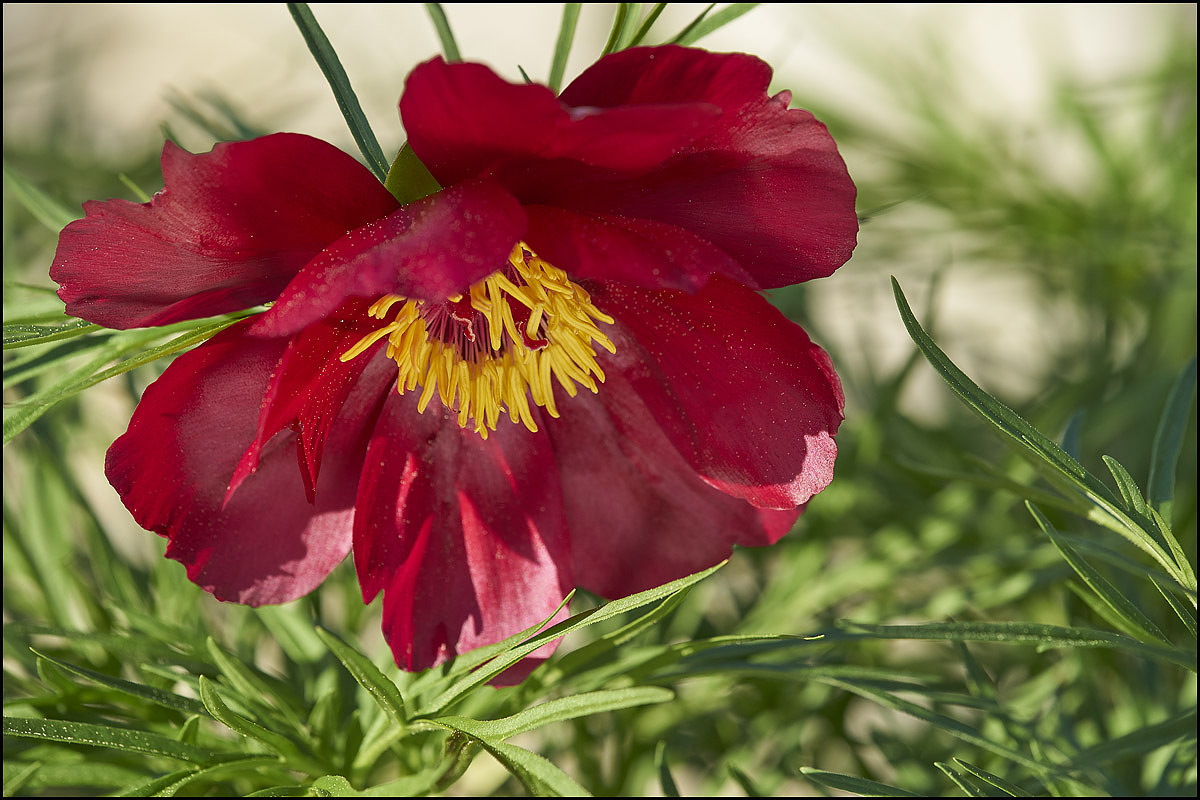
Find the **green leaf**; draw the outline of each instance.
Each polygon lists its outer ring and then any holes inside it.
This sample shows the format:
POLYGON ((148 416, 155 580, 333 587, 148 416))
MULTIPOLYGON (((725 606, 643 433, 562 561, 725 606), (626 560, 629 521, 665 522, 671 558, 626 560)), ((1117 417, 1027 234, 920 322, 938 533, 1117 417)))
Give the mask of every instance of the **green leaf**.
POLYGON ((402 205, 410 203, 438 192, 442 188, 430 172, 415 154, 410 145, 406 142, 399 151, 388 172, 384 185, 402 205))
POLYGON ((6 350, 43 344, 53 341, 71 338, 101 329, 100 326, 79 319, 69 318, 67 322, 56 325, 35 325, 7 322, 3 325, 3 346, 6 350))
MULTIPOLYGON (((664 688, 647 686, 612 690, 604 690, 579 694, 552 700, 532 707, 511 716, 495 720, 473 721, 480 733, 494 739, 501 740, 555 722, 620 709, 670 701, 675 697, 673 692, 664 688)), ((430 721, 441 724, 451 724, 440 718, 430 721)), ((459 718, 445 718, 453 721, 459 718)))
POLYGON ((1042 530, 1046 533, 1067 562, 1100 599, 1113 610, 1126 625, 1141 633, 1139 638, 1155 640, 1170 647, 1170 641, 1166 636, 1142 611, 1074 550, 1059 534, 1053 525, 1036 506, 1026 500, 1026 506, 1042 530))
POLYGON ((676 36, 673 42, 682 45, 690 45, 743 15, 759 5, 759 3, 733 3, 709 17, 708 12, 712 7, 708 9, 676 36))
POLYGON ((563 16, 555 46, 549 75, 548 86, 557 94, 561 86, 577 25, 579 15, 582 3, 564 3, 563 16))
POLYGON ((1170 522, 1176 477, 1176 468, 1181 451, 1197 379, 1197 360, 1194 356, 1175 381, 1158 424, 1152 450, 1150 472, 1147 487, 1147 498, 1151 506, 1159 512, 1164 519, 1170 522))
POLYGON ((14 769, 10 773, 5 776, 3 787, 3 797, 13 797, 42 766, 41 762, 36 761, 14 769))
POLYGON ((58 234, 67 224, 81 217, 81 213, 73 211, 58 201, 50 197, 13 170, 4 162, 2 167, 4 181, 19 203, 52 232, 58 234))
POLYGON ((961 721, 924 707, 878 687, 851 680, 815 675, 814 679, 846 690, 872 701, 886 708, 902 712, 921 720, 962 740, 1000 755, 1041 773, 1047 770, 1046 766, 1009 747, 993 741, 977 729, 961 721))
POLYGON ((1085 769, 1105 769, 1115 761, 1130 758, 1143 758, 1152 751, 1167 744, 1187 738, 1195 739, 1197 728, 1197 710, 1193 708, 1161 722, 1146 726, 1116 738, 1101 743, 1076 753, 1071 761, 1085 769))
POLYGON ((634 6, 639 4, 623 3, 618 3, 609 37, 601 53, 601 57, 617 51, 620 42, 625 35, 625 30, 632 27, 635 23, 634 17, 635 13, 634 6))
POLYGON ((164 736, 144 731, 86 723, 54 720, 4 717, 3 733, 7 735, 93 746, 165 757, 202 764, 206 764, 241 754, 225 753, 193 747, 164 736))
POLYGON ((381 182, 385 181, 388 166, 382 150, 335 51, 306 3, 288 3, 288 10, 304 38, 305 42, 333 91, 338 106, 368 166, 381 182))
POLYGON ((636 32, 632 37, 625 45, 625 47, 633 47, 642 43, 645 39, 654 23, 669 4, 665 3, 656 3, 650 12, 645 16, 636 32))
POLYGON ((1102 459, 1112 474, 1124 501, 1127 510, 1142 516, 1147 516, 1147 508, 1139 488, 1123 465, 1108 455, 1102 455, 1102 459))
POLYGON ((953 761, 960 767, 978 779, 996 788, 1008 796, 1015 797, 1031 797, 1034 796, 1019 787, 959 758, 954 758, 953 761))
POLYGON ((727 768, 730 775, 739 785, 748 797, 765 797, 769 795, 760 788, 751 777, 734 765, 728 763, 727 768))
POLYGON ((662 789, 663 796, 668 797, 680 797, 681 795, 670 771, 666 756, 666 742, 660 740, 656 747, 655 756, 655 760, 662 789))
POLYGON ((1049 477, 1068 491, 1081 491, 1093 504, 1097 513, 1088 517, 1120 534, 1151 556, 1177 580, 1190 590, 1195 588, 1194 576, 1189 580, 1159 543, 1157 530, 1151 531, 1130 517, 1109 489, 1059 446, 1002 403, 984 391, 964 374, 933 341, 915 318, 897 281, 892 277, 892 284, 898 309, 910 336, 922 353, 951 389, 967 406, 1009 439, 1049 477))
POLYGON ((424 3, 425 8, 431 19, 440 40, 446 61, 451 63, 461 61, 461 56, 447 17, 441 3, 424 3))
POLYGON ((403 697, 394 683, 386 677, 370 659, 326 630, 318 627, 315 631, 321 640, 339 660, 376 703, 393 721, 397 726, 404 727, 406 723, 406 716, 403 697))
POLYGON ((990 642, 1001 644, 1036 644, 1043 648, 1058 647, 1119 648, 1150 659, 1171 662, 1196 672, 1196 652, 1189 649, 1163 647, 1138 641, 1125 635, 1093 629, 1019 622, 968 622, 934 623, 906 626, 866 625, 846 622, 839 625, 853 635, 865 635, 871 638, 896 639, 917 639, 990 642))
POLYGON ((112 367, 96 372, 104 365, 161 337, 168 331, 177 330, 180 326, 125 332, 113 336, 105 343, 94 349, 94 357, 83 366, 71 372, 59 381, 18 403, 4 408, 3 428, 4 444, 8 444, 17 435, 56 404, 96 384, 168 355, 173 354, 207 339, 251 313, 247 312, 236 316, 204 322, 198 326, 193 322, 187 323, 193 329, 167 342, 122 359, 112 367))
POLYGON ((438 719, 436 723, 452 730, 457 730, 476 741, 519 780, 533 796, 592 796, 586 790, 560 769, 544 758, 527 750, 501 741, 487 734, 486 723, 459 717, 447 717, 438 719))
POLYGON ((873 797, 917 797, 922 796, 897 787, 868 779, 806 767, 800 767, 801 773, 815 783, 828 788, 849 792, 862 796, 873 797))
POLYGON ((124 693, 170 709, 192 714, 203 713, 205 709, 203 704, 193 699, 152 687, 140 685, 126 680, 102 674, 55 658, 30 648, 38 657, 52 663, 62 669, 124 693))
POLYGON ((546 643, 582 628, 663 599, 704 579, 722 567, 725 561, 708 569, 649 590, 616 600, 576 615, 543 631, 522 644, 505 652, 453 684, 423 709, 422 714, 436 714, 477 686, 485 683, 546 643))
MULTIPOLYGON (((226 653, 210 635, 206 641, 207 651, 235 693, 234 697, 243 704, 256 706, 272 714, 277 711, 293 729, 302 734, 306 732, 306 726, 300 712, 262 677, 240 660, 226 653)), ((277 681, 276 685, 283 688, 277 681)))
POLYGON ((234 712, 224 703, 210 681, 204 676, 199 677, 199 689, 201 700, 210 715, 235 732, 258 741, 286 760, 291 768, 303 770, 313 774, 326 772, 323 766, 309 755, 302 753, 295 743, 285 736, 274 731, 269 730, 234 712))
POLYGON ((958 770, 952 765, 942 762, 934 762, 934 766, 946 774, 965 795, 969 797, 984 797, 988 796, 986 793, 982 792, 974 786, 972 781, 959 774, 958 770))

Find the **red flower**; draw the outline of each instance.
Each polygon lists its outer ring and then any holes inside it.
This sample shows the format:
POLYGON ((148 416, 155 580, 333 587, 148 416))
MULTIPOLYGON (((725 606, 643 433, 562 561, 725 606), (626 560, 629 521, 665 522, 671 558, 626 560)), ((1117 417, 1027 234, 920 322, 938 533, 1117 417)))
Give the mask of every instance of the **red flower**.
POLYGON ((403 207, 359 163, 326 143, 298 134, 277 134, 192 155, 167 142, 162 155, 165 188, 149 203, 93 202, 63 231, 51 273, 70 314, 113 328, 159 325, 274 302, 268 312, 235 325, 175 361, 146 391, 126 432, 109 450, 105 471, 138 523, 169 538, 168 556, 186 565, 188 577, 221 599, 257 605, 289 601, 310 591, 352 550, 365 602, 383 592, 383 627, 399 665, 414 670, 505 637, 547 615, 576 584, 609 598, 638 591, 712 565, 738 545, 771 544, 790 528, 803 505, 831 480, 844 398, 827 355, 755 292, 828 275, 849 258, 855 242, 854 187, 826 129, 805 111, 788 109, 789 93, 768 97, 769 66, 751 56, 661 46, 628 50, 599 60, 557 98, 544 86, 507 84, 482 65, 427 61, 411 73, 399 106, 412 149, 445 189, 403 207))

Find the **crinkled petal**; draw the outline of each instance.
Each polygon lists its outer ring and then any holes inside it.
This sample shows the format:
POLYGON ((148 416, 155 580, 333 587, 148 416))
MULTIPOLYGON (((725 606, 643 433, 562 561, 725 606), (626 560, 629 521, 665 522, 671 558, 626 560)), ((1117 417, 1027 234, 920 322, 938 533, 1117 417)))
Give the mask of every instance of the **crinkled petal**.
POLYGON ((743 265, 765 289, 827 276, 849 259, 857 239, 856 190, 829 132, 806 111, 787 108, 791 94, 767 95, 771 67, 755 57, 668 46, 630 49, 603 58, 578 77, 560 96, 567 105, 602 109, 701 103, 719 107, 723 115, 685 150, 652 172, 623 175, 596 170, 527 167, 501 180, 524 201, 536 190, 536 202, 584 213, 610 214, 653 220, 688 230, 706 239, 743 265))
POLYGON ((297 433, 301 470, 308 496, 312 502, 325 444, 332 430, 332 426, 352 390, 364 381, 378 390, 372 393, 358 392, 358 399, 368 406, 346 411, 360 418, 372 414, 382 389, 395 381, 395 363, 382 355, 382 343, 374 348, 374 355, 364 354, 344 362, 339 357, 382 324, 367 314, 368 301, 355 299, 345 304, 337 313, 306 328, 289 341, 268 383, 259 414, 257 432, 234 472, 228 492, 231 496, 246 478, 257 470, 263 448, 280 430, 289 429, 297 433))
POLYGON ((375 299, 388 293, 438 302, 465 289, 505 265, 514 245, 526 231, 526 215, 514 198, 492 181, 472 181, 447 189, 403 207, 388 216, 357 229, 331 245, 307 265, 283 291, 275 305, 255 324, 254 333, 266 336, 290 335, 337 310, 351 297, 375 299))
POLYGON ((609 599, 642 591, 711 566, 730 556, 733 544, 753 546, 771 544, 790 529, 801 509, 761 509, 716 489, 703 481, 664 435, 655 419, 621 374, 610 374, 596 395, 584 393, 559 405, 560 418, 548 424, 561 472, 565 507, 571 532, 572 564, 578 585, 609 599))
POLYGON ((85 203, 86 216, 63 229, 50 274, 60 285, 59 296, 66 302, 68 313, 111 328, 149 326, 234 311, 274 299, 306 262, 345 233, 393 211, 398 203, 368 170, 342 151, 320 140, 297 134, 276 134, 249 141, 217 144, 210 153, 192 155, 168 141, 161 152, 165 188, 146 205, 120 200, 85 203))
POLYGON ((569 547, 563 515, 558 475, 548 437, 514 425, 502 425, 485 440, 457 425, 454 414, 444 412, 436 398, 424 414, 416 412, 417 396, 392 394, 387 400, 368 449, 360 485, 354 539, 354 557, 365 602, 383 590, 383 631, 398 664, 408 670, 424 669, 464 651, 499 641, 548 617, 572 588, 569 547))
POLYGON ((575 162, 608 169, 641 171, 654 167, 684 148, 716 120, 720 110, 702 101, 662 107, 648 106, 606 109, 565 107, 547 87, 531 84, 510 84, 481 64, 457 63, 449 64, 439 57, 416 67, 408 77, 399 109, 414 152, 443 186, 486 174, 496 164, 528 161, 575 162))
POLYGON ((833 437, 843 417, 844 400, 839 381, 826 354, 798 327, 757 294, 718 276, 696 294, 667 290, 642 290, 611 283, 593 288, 592 300, 617 321, 609 330, 617 352, 600 360, 606 373, 623 373, 681 455, 709 485, 761 508, 793 509, 827 486, 832 478, 836 449, 833 437))
POLYGON ((747 285, 754 286, 754 280, 745 269, 721 250, 702 238, 686 230, 649 220, 602 215, 585 216, 562 209, 545 206, 526 206, 530 229, 525 239, 538 255, 577 278, 612 281, 641 286, 671 288, 695 291, 705 284, 711 275, 720 274, 747 285))
MULTIPOLYGON (((189 578, 220 599, 254 605, 285 602, 310 592, 344 557, 351 546, 356 484, 371 419, 342 415, 330 439, 331 448, 316 488, 315 504, 308 503, 297 462, 295 434, 287 430, 270 440, 262 451, 257 470, 226 503, 229 480, 239 459, 255 435, 256 422, 266 386, 288 343, 247 336, 247 321, 226 330, 198 348, 178 357, 144 394, 125 433, 109 448, 105 473, 138 523, 170 539, 166 555, 186 565, 189 578)), ((364 403, 352 397, 345 406, 359 410, 364 403)))

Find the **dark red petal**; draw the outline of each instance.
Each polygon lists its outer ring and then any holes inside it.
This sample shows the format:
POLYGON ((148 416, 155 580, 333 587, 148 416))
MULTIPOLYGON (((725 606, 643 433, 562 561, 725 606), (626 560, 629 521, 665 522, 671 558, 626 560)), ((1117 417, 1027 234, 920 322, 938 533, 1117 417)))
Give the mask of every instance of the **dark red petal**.
POLYGON ((577 584, 609 599, 645 590, 712 566, 730 555, 733 545, 764 545, 773 543, 791 528, 800 510, 760 509, 705 484, 667 439, 649 411, 621 374, 609 374, 597 395, 585 393, 558 405, 561 417, 548 425, 561 471, 566 512, 571 531, 572 561, 577 584))
POLYGON ((424 669, 461 652, 501 640, 549 616, 572 587, 569 548, 556 468, 547 435, 530 433, 519 425, 503 424, 485 440, 457 426, 453 415, 443 413, 436 397, 424 414, 416 412, 416 394, 390 395, 371 440, 360 485, 354 539, 354 557, 365 602, 384 591, 383 628, 398 665, 409 670, 424 669))
POLYGON ((603 110, 591 108, 567 109, 546 86, 508 83, 481 64, 445 63, 440 57, 418 66, 409 76, 400 103, 400 113, 413 150, 443 186, 484 175, 497 163, 528 160, 569 161, 610 169, 641 171, 652 168, 682 149, 714 121, 719 112, 714 106, 699 102, 676 107, 634 107, 603 110))
POLYGON ((342 151, 320 140, 297 134, 277 134, 249 141, 218 144, 208 153, 193 156, 167 141, 162 152, 164 187, 147 205, 118 200, 85 203, 86 216, 63 229, 50 274, 60 285, 59 296, 66 302, 68 313, 114 329, 156 325, 233 311, 274 299, 306 262, 345 233, 393 211, 398 204, 368 170, 342 151))
MULTIPOLYGON (((777 287, 828 275, 850 258, 856 240, 855 187, 828 131, 806 111, 786 108, 791 95, 767 95, 771 67, 755 57, 742 54, 716 54, 694 49, 670 46, 630 49, 603 58, 577 78, 560 96, 568 106, 615 108, 701 103, 719 107, 723 115, 682 153, 652 173, 624 176, 579 170, 527 172, 523 185, 539 187, 538 202, 586 213, 606 213, 650 219, 683 228, 706 238, 742 264, 763 288, 777 287)), ((510 185, 510 189, 526 200, 525 189, 510 185)))
POLYGON ((680 289, 695 291, 705 284, 712 274, 722 274, 744 284, 754 285, 754 279, 735 261, 718 248, 694 234, 676 227, 643 219, 625 218, 603 215, 585 216, 561 209, 544 206, 526 206, 530 227, 526 240, 538 255, 577 278, 616 281, 633 285, 680 289))
POLYGON ((526 215, 514 198, 494 182, 480 181, 454 186, 406 206, 341 238, 309 263, 284 290, 271 310, 262 316, 254 328, 255 334, 270 336, 290 335, 338 310, 350 297, 375 299, 390 293, 439 302, 501 268, 526 229, 526 215))
MULTIPOLYGON (((257 471, 225 505, 226 491, 235 466, 253 437, 266 385, 287 343, 248 337, 245 321, 221 333, 202 346, 178 357, 145 393, 134 414, 127 432, 110 447, 106 462, 106 474, 139 524, 170 539, 166 555, 186 565, 189 578, 219 598, 254 605, 284 602, 309 593, 344 557, 351 546, 354 495, 365 441, 366 421, 343 417, 330 440, 331 452, 317 486, 315 506, 308 503, 297 465, 295 435, 286 430, 264 446, 257 471)), ((361 407, 355 400, 346 406, 361 407)))
MULTIPOLYGON (((367 352, 344 363, 339 357, 384 323, 367 315, 368 301, 352 300, 331 317, 312 324, 290 340, 266 388, 255 437, 239 462, 230 483, 229 495, 233 494, 247 477, 256 471, 263 447, 280 431, 289 428, 297 434, 302 474, 310 503, 319 474, 322 453, 333 424, 351 390, 363 380, 381 388, 395 381, 395 363, 387 358, 375 358, 367 352), (371 373, 363 375, 369 363, 371 373)), ((352 412, 361 417, 367 409, 352 412)))
POLYGON ((837 451, 832 437, 843 418, 844 401, 839 381, 826 354, 802 330, 757 294, 718 276, 696 294, 665 290, 642 290, 611 283, 594 288, 591 299, 618 322, 609 329, 617 352, 600 360, 606 373, 623 373, 680 453, 711 486, 762 508, 795 508, 829 484, 837 451))

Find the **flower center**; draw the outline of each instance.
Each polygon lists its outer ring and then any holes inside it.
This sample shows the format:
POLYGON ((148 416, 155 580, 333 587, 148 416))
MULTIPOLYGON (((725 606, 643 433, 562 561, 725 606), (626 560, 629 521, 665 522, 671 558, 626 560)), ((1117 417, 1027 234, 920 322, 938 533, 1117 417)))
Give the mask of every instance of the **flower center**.
POLYGON ((593 343, 615 353, 614 345, 595 323, 614 320, 596 308, 585 290, 567 278, 567 274, 537 257, 524 243, 518 242, 504 267, 471 286, 467 293, 436 303, 385 294, 368 309, 372 318, 385 319, 393 307, 400 306, 390 323, 366 336, 340 357, 343 362, 355 357, 386 336, 387 355, 399 365, 397 387, 400 394, 421 387, 417 410, 423 414, 436 392, 444 408, 456 410, 459 427, 469 426, 485 440, 503 412, 533 432, 538 432, 528 400, 557 418, 552 376, 572 398, 581 384, 595 393, 605 377, 595 358, 593 343))

